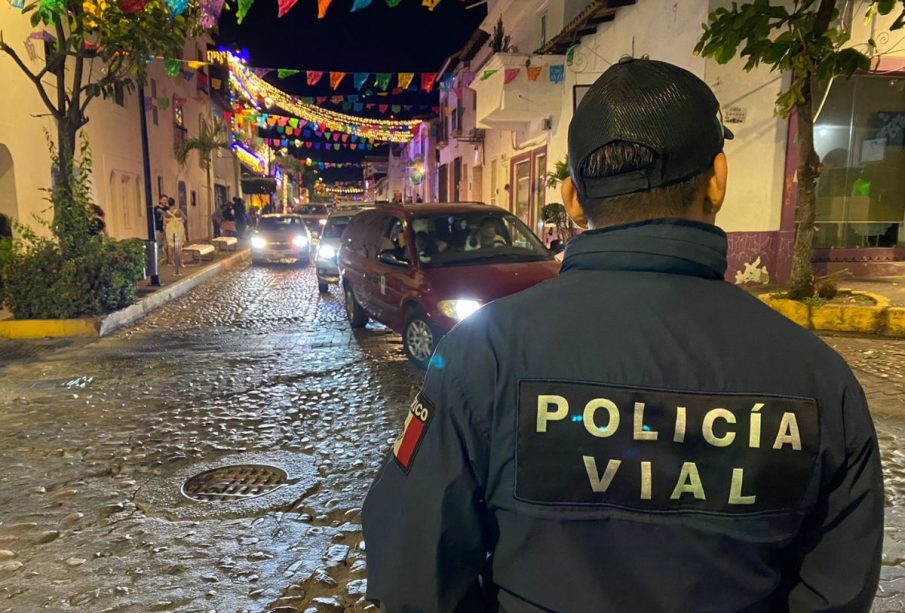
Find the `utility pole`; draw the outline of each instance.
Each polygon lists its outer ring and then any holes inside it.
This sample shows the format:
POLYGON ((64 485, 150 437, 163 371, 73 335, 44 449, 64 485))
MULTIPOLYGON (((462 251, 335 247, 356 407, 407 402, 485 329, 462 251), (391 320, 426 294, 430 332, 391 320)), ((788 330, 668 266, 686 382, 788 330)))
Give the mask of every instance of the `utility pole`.
POLYGON ((160 286, 158 263, 158 246, 156 240, 156 233, 155 214, 153 204, 152 186, 149 153, 148 133, 143 82, 139 81, 137 89, 137 93, 139 100, 139 106, 143 168, 148 236, 147 247, 147 260, 151 286, 160 286))

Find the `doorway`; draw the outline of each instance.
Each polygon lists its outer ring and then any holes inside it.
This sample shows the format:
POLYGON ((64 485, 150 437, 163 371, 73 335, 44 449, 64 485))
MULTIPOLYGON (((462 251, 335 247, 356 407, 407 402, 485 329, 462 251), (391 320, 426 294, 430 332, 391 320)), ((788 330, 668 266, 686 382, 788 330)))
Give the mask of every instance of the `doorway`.
POLYGON ((0 144, 0 217, 0 237, 9 233, 11 237, 12 221, 18 219, 17 208, 17 198, 14 171, 13 160, 10 151, 6 146, 0 144))
POLYGON ((547 170, 547 164, 546 145, 513 158, 510 169, 510 211, 518 217, 536 233, 542 231, 542 210, 545 203, 545 178, 547 170))

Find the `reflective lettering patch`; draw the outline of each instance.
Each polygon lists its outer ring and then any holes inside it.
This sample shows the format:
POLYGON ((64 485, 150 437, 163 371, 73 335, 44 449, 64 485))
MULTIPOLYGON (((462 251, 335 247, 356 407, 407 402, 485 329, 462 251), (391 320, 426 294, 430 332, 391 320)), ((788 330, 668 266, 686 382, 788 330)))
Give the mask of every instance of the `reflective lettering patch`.
POLYGON ((813 475, 820 440, 818 410, 815 400, 783 397, 672 392, 556 381, 521 381, 519 387, 515 498, 540 504, 607 506, 649 511, 698 511, 730 514, 787 511, 798 507, 813 475))
POLYGON ((415 456, 433 413, 433 408, 431 404, 423 394, 418 394, 411 406, 402 431, 395 442, 393 452, 396 462, 406 474, 410 471, 415 456))

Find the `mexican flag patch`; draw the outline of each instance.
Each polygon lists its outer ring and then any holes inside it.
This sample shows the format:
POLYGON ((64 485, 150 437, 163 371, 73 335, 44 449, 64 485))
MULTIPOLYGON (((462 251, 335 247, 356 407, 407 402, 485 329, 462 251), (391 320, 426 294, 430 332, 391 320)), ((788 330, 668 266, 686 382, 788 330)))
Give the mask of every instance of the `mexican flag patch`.
POLYGON ((411 406, 402 431, 394 444, 393 454, 397 463, 407 475, 410 470, 415 456, 433 413, 433 405, 420 393, 415 399, 411 406))

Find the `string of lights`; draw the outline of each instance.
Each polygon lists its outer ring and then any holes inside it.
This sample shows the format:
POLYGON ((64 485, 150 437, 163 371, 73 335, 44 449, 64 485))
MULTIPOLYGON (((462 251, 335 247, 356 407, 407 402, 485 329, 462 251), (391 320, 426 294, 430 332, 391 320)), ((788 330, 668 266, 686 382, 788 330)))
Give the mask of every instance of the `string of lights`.
POLYGON ((237 56, 229 54, 230 84, 234 91, 257 110, 261 110, 261 100, 266 107, 278 107, 300 119, 314 125, 321 131, 342 132, 375 141, 405 143, 412 139, 417 126, 421 124, 421 120, 401 120, 367 119, 330 110, 300 102, 297 97, 288 94, 268 83, 259 77, 237 56))

